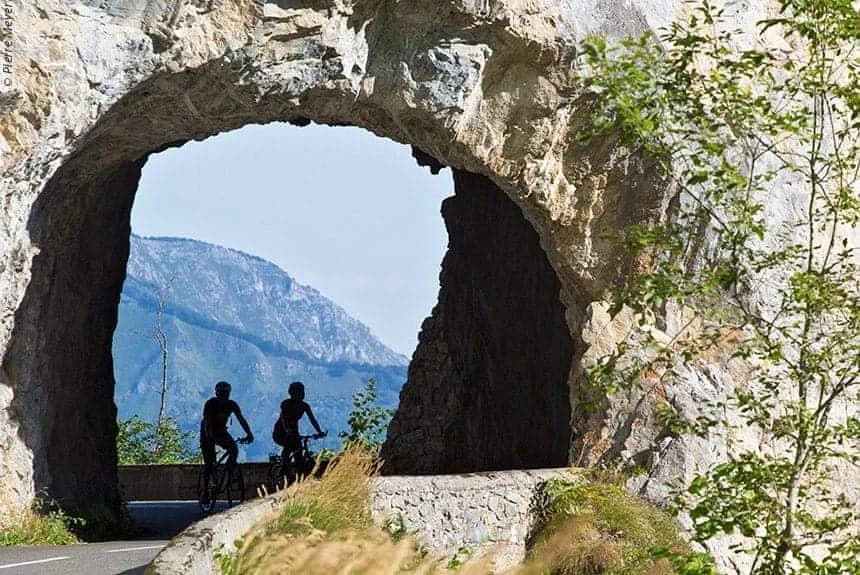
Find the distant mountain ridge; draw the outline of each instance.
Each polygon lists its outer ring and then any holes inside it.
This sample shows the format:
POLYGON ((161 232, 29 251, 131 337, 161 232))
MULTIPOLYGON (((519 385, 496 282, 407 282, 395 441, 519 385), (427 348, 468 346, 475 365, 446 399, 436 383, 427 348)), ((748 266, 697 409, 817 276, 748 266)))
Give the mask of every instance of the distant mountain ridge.
MULTIPOLYGON (((164 303, 163 325, 168 341, 168 413, 177 417, 185 430, 195 431, 204 400, 211 396, 214 383, 222 378, 234 384, 233 398, 242 406, 256 436, 266 443, 280 401, 286 396, 286 385, 296 378, 308 384, 308 399, 323 426, 334 432, 326 444, 334 447, 336 432, 345 428, 352 393, 370 377, 378 379, 381 404, 393 408, 406 375, 407 358, 384 346, 367 327, 311 287, 300 284, 270 261, 235 250, 185 238, 149 238, 132 235, 127 274, 121 297, 118 325, 114 337, 114 362, 117 387, 115 396, 121 418, 136 414, 153 420, 159 399, 161 364, 160 350, 152 336, 160 297, 164 303)), ((264 456, 267 445, 253 444, 247 451, 251 458, 264 456)))
POLYGON ((158 290, 169 285, 170 296, 166 302, 166 311, 184 320, 247 339, 257 345, 271 348, 274 353, 303 353, 306 360, 374 365, 408 365, 408 358, 391 350, 376 338, 367 327, 313 288, 300 284, 270 261, 240 251, 191 239, 167 237, 149 238, 132 235, 126 282, 122 295, 145 305, 156 306, 158 290))

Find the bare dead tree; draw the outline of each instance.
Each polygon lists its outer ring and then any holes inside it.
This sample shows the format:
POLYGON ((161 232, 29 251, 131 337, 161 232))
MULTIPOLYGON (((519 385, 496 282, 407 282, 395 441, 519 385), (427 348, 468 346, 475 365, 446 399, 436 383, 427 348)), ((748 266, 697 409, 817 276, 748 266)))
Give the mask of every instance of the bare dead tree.
POLYGON ((168 291, 171 287, 172 282, 174 278, 172 277, 161 287, 156 295, 156 317, 153 337, 159 346, 161 353, 162 365, 160 399, 160 405, 157 422, 157 428, 160 429, 163 423, 168 382, 167 372, 168 368, 168 339, 163 324, 163 318, 165 305, 168 291))

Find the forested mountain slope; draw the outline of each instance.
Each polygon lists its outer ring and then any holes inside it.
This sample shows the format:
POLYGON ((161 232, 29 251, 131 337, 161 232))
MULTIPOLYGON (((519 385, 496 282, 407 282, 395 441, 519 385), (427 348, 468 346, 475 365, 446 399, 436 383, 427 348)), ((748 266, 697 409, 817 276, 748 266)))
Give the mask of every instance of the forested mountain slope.
MULTIPOLYGON (((241 252, 193 240, 173 238, 133 238, 113 344, 114 368, 117 384, 115 398, 121 419, 136 414, 153 421, 157 416, 161 385, 161 350, 154 337, 159 301, 163 302, 162 324, 168 348, 168 380, 167 411, 187 431, 197 431, 204 401, 212 395, 215 382, 223 379, 233 384, 233 398, 240 404, 258 440, 244 450, 247 459, 261 459, 274 447, 270 439, 271 426, 290 381, 301 380, 307 384, 307 398, 323 427, 331 433, 322 445, 336 446, 336 433, 345 427, 352 393, 371 377, 377 378, 380 401, 385 407, 394 407, 406 375, 407 358, 392 351, 372 335, 369 329, 311 287, 301 285, 272 263, 241 252)), ((242 433, 236 422, 230 429, 235 437, 242 433)))

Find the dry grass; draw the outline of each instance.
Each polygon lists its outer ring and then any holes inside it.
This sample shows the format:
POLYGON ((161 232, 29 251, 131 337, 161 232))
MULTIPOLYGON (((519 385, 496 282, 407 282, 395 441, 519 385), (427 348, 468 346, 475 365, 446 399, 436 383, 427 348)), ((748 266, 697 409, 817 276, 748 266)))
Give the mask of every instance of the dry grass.
POLYGON ((549 489, 554 498, 547 521, 531 548, 525 568, 527 573, 551 573, 555 575, 671 575, 675 571, 667 559, 653 559, 651 550, 658 547, 677 553, 688 553, 690 550, 673 518, 655 507, 626 493, 617 478, 594 475, 589 482, 578 483, 562 481, 550 482, 549 489))
POLYGON ((79 543, 78 537, 73 533, 72 528, 83 524, 82 520, 70 517, 54 504, 46 501, 37 499, 34 503, 33 507, 22 512, 12 514, 9 521, 0 526, 0 547, 26 545, 65 545, 79 543))
POLYGON ((344 530, 360 530, 372 526, 372 520, 369 502, 371 497, 369 478, 376 473, 378 462, 374 455, 358 447, 348 448, 339 458, 330 463, 320 480, 307 480, 298 482, 287 491, 279 521, 269 528, 274 531, 287 532, 305 532, 310 528, 328 533, 344 530))
MULTIPOLYGON (((315 532, 302 536, 291 536, 282 534, 276 537, 256 538, 241 548, 238 558, 230 572, 256 575, 295 574, 318 575, 392 575, 405 572, 417 575, 426 575, 448 572, 443 561, 425 556, 413 539, 407 537, 396 543, 392 541, 389 535, 378 529, 369 529, 361 532, 348 531, 330 535, 320 532, 315 532)), ((488 561, 476 561, 468 563, 457 569, 457 573, 464 575, 485 575, 491 571, 488 561)))

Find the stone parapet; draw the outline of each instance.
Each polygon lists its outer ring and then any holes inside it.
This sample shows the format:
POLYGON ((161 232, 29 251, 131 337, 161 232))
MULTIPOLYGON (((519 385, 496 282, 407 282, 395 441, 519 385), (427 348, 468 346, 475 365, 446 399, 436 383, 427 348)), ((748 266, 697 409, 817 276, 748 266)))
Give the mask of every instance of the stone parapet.
MULTIPOLYGON (((195 464, 177 464, 173 465, 134 465, 117 467, 121 494, 125 501, 176 501, 197 499, 197 481, 203 465, 195 464)), ((256 497, 258 487, 266 482, 268 463, 241 463, 241 467, 245 485, 245 499, 256 497)))
POLYGON ((443 555, 454 553, 464 547, 474 554, 494 552, 496 565, 500 567, 513 565, 524 559, 526 542, 534 527, 542 495, 541 488, 551 477, 571 477, 574 472, 569 469, 541 469, 537 470, 503 471, 456 475, 410 476, 396 476, 380 477, 375 480, 372 506, 375 519, 379 524, 388 519, 396 524, 401 521, 407 532, 414 532, 420 541, 430 550, 443 555))
POLYGON ((252 500, 217 514, 209 516, 191 525, 171 541, 155 558, 145 571, 146 575, 210 575, 220 572, 214 551, 222 547, 227 550, 234 550, 234 542, 259 521, 275 517, 280 503, 277 494, 261 498, 252 500))
MULTIPOLYGON (((399 522, 432 552, 441 556, 450 556, 464 548, 474 555, 494 553, 496 568, 506 568, 523 560, 527 540, 533 529, 542 495, 541 488, 551 477, 571 477, 577 472, 569 469, 543 469, 538 470, 505 471, 455 475, 377 477, 373 481, 372 509, 375 521, 381 524, 388 519, 399 522)), ((213 550, 220 545, 231 551, 234 542, 257 523, 276 517, 280 494, 249 502, 196 523, 177 536, 156 558, 146 572, 151 575, 182 573, 213 573, 213 550)))

